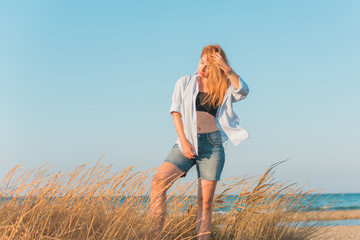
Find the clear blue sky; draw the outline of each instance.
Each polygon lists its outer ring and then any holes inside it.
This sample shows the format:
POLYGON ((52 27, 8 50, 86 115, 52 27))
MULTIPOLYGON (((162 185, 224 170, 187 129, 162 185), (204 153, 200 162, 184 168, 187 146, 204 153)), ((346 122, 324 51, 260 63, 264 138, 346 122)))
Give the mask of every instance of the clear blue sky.
MULTIPOLYGON (((281 181, 289 180, 303 185, 308 179, 307 190, 324 188, 326 192, 360 192, 360 124, 360 69, 360 1, 287 1, 88 1, 0 1, 0 145, 1 177, 16 164, 24 164, 25 168, 38 167, 47 162, 55 165, 55 169, 67 171, 85 162, 94 163, 105 152, 104 162, 113 164, 116 170, 137 164, 135 171, 159 167, 176 140, 176 134, 169 110, 174 84, 179 77, 196 72, 202 47, 208 44, 220 44, 226 52, 233 68, 249 85, 250 93, 246 99, 234 105, 242 126, 249 131, 251 137, 236 147, 229 142, 226 146, 226 162, 222 178, 245 175, 258 176, 272 164, 285 159, 290 159, 277 167, 275 177, 281 181)), ((183 181, 192 181, 197 175, 194 167, 183 181)))

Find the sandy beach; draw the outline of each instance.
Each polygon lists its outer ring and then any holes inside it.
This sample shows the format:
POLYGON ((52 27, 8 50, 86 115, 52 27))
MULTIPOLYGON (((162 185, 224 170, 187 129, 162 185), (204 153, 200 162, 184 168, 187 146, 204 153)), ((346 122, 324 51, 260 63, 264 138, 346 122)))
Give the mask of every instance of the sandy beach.
POLYGON ((355 219, 360 219, 360 210, 343 210, 341 211, 330 211, 314 212, 298 213, 294 216, 296 221, 305 221, 310 219, 313 220, 336 220, 355 219))
MULTIPOLYGON (((331 240, 360 240, 360 226, 329 226, 327 227, 318 227, 319 231, 317 235, 310 239, 312 240, 320 240, 324 239, 331 240)), ((356 219, 360 219, 360 210, 347 210, 343 211, 338 211, 316 212, 309 212, 296 215, 296 221, 302 221, 310 219, 313 220, 337 220, 356 219)))
POLYGON ((314 240, 360 240, 360 226, 332 226, 330 227, 319 227, 319 231, 317 236, 315 236, 309 239, 314 240))

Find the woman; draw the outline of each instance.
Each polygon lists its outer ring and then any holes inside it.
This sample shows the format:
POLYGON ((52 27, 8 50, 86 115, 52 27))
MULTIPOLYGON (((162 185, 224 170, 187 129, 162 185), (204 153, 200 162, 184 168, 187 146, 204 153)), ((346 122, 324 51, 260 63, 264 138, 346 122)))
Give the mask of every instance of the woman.
POLYGON ((236 145, 248 137, 247 131, 239 126, 239 120, 232 108, 232 103, 239 101, 247 96, 249 90, 246 83, 229 66, 228 61, 224 52, 219 45, 210 45, 203 48, 198 67, 198 72, 190 76, 183 76, 176 83, 172 98, 172 104, 170 110, 178 137, 172 149, 167 157, 153 177, 150 200, 150 212, 152 224, 152 234, 154 238, 158 237, 163 227, 166 214, 166 192, 177 178, 184 177, 191 167, 196 164, 198 180, 198 218, 197 227, 198 239, 209 239, 211 226, 211 208, 217 182, 220 178, 225 160, 225 156, 223 144, 228 139, 236 145))

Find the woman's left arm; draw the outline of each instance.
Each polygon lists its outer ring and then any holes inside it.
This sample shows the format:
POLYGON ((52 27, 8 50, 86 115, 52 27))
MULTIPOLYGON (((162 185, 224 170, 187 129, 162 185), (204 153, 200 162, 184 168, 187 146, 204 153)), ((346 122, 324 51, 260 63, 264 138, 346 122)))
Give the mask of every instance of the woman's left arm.
MULTIPOLYGON (((245 82, 242 78, 235 73, 233 69, 232 68, 230 72, 227 76, 231 83, 232 92, 233 98, 235 102, 239 101, 243 99, 248 95, 249 91, 248 85, 245 82)), ((230 68, 219 53, 216 53, 212 55, 213 60, 218 64, 222 71, 226 73, 230 68)))
POLYGON ((239 101, 243 99, 248 95, 249 91, 249 90, 248 86, 244 80, 233 71, 232 72, 232 73, 228 75, 228 79, 230 80, 231 84, 233 98, 233 102, 235 102, 239 101))

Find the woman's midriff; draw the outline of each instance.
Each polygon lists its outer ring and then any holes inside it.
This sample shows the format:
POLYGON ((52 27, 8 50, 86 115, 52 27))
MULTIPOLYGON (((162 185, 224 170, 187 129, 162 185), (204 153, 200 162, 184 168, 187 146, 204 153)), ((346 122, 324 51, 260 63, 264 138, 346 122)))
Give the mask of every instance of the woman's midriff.
POLYGON ((197 117, 197 132, 200 133, 207 133, 212 132, 218 130, 217 126, 215 122, 215 117, 212 115, 206 112, 200 111, 196 111, 197 117))

